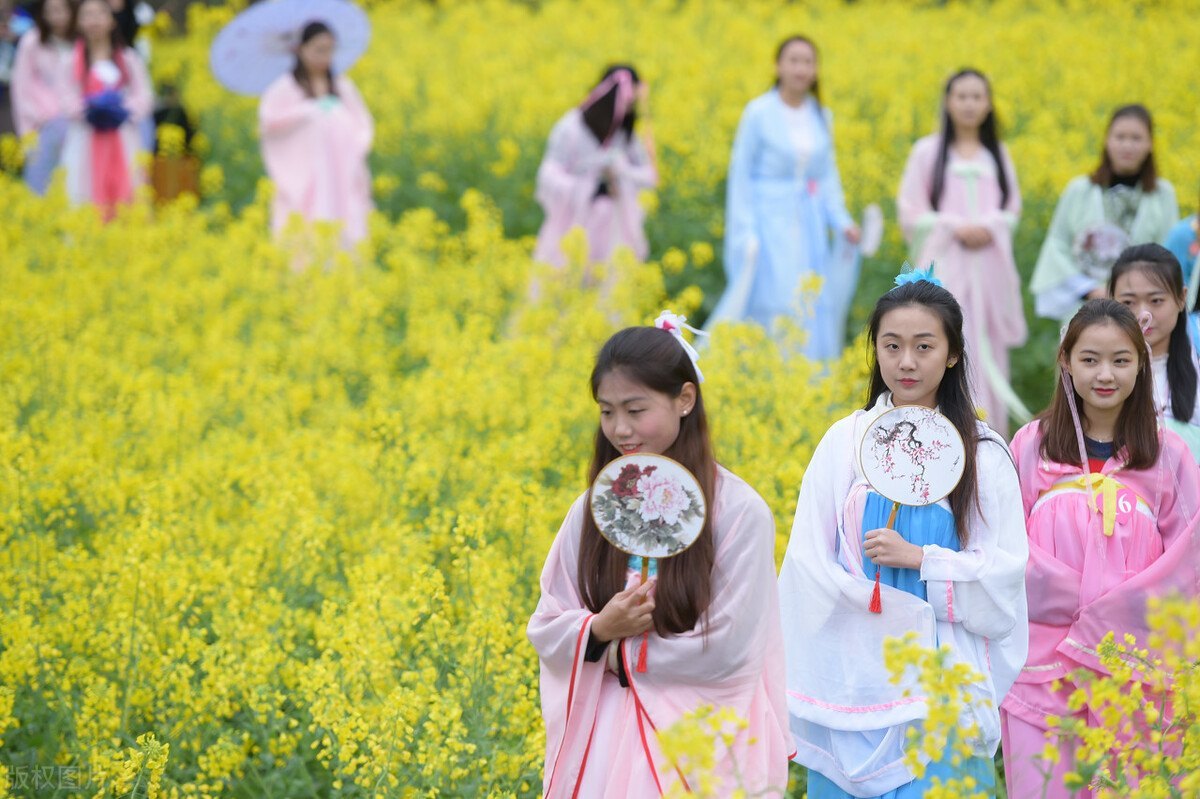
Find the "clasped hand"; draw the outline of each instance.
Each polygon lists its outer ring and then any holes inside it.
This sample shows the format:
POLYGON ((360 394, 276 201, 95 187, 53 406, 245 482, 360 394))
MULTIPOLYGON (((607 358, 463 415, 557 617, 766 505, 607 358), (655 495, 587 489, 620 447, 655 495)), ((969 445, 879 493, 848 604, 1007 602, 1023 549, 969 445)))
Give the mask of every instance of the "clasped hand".
POLYGON ((655 604, 652 593, 654 583, 649 581, 642 585, 622 591, 612 597, 592 622, 591 633, 597 640, 604 642, 641 635, 653 626, 652 614, 655 604))
POLYGON ((887 528, 880 528, 868 532, 864 538, 863 553, 876 565, 919 570, 923 562, 923 548, 907 541, 897 531, 887 528))

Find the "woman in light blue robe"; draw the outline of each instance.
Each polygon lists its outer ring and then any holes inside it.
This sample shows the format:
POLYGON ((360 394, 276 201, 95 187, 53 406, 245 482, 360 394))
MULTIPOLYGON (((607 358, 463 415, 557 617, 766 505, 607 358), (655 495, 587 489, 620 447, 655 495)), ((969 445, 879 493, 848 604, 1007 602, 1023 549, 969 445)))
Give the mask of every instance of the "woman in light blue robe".
POLYGON ((753 320, 771 331, 779 317, 792 318, 807 333, 805 355, 819 360, 840 356, 843 345, 845 320, 857 277, 857 243, 860 232, 847 211, 835 159, 830 114, 819 102, 815 46, 806 37, 794 36, 784 41, 777 52, 777 86, 748 104, 737 128, 728 175, 724 257, 727 287, 709 322, 753 320), (820 293, 815 297, 800 292, 810 274, 822 278, 820 293))

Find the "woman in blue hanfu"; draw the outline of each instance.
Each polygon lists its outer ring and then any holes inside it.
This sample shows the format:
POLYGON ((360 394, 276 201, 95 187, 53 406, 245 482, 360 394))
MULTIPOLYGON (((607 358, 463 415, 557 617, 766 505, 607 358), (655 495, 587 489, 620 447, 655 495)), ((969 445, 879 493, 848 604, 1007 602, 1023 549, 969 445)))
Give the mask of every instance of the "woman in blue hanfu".
POLYGON ((769 92, 751 101, 743 112, 735 138, 727 182, 724 257, 727 289, 709 319, 709 327, 721 321, 754 321, 771 331, 780 318, 793 318, 807 332, 805 355, 820 360, 839 356, 844 338, 845 309, 852 294, 860 232, 846 209, 834 154, 830 113, 819 101, 816 46, 803 35, 784 39, 776 54, 777 83, 769 92), (811 274, 822 278, 817 297, 802 297, 801 288, 811 274))

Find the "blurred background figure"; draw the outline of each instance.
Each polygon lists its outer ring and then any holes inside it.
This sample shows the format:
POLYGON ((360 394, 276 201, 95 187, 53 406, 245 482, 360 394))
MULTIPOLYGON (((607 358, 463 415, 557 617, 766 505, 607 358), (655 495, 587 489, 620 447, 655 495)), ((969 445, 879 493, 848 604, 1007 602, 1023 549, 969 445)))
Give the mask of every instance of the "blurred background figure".
POLYGON ((648 245, 644 229, 645 212, 638 200, 638 192, 658 185, 655 146, 647 124, 648 87, 630 65, 614 65, 605 70, 601 79, 581 105, 568 111, 553 127, 537 176, 536 198, 546 214, 534 250, 534 259, 556 266, 564 266, 567 259, 561 248, 562 237, 575 226, 587 233, 589 263, 607 262, 618 247, 628 247, 640 261, 648 256, 648 245))
POLYGON ((29 14, 19 7, 11 0, 0 0, 0 135, 15 133, 14 118, 10 93, 10 84, 15 61, 15 55, 19 39, 34 26, 29 14))
POLYGON ((776 79, 774 87, 748 104, 743 113, 734 140, 727 181, 724 260, 727 287, 709 322, 749 320, 771 331, 779 318, 793 318, 808 332, 805 353, 809 358, 824 359, 839 356, 845 331, 834 331, 830 320, 845 319, 819 297, 810 302, 799 294, 806 277, 826 278, 835 262, 835 248, 859 243, 860 231, 846 209, 834 152, 831 113, 820 103, 817 46, 807 37, 796 35, 786 38, 776 50, 776 79))
POLYGON ((74 50, 73 9, 69 0, 40 0, 32 6, 35 27, 24 34, 18 44, 12 76, 12 97, 16 131, 19 136, 36 134, 36 149, 27 155, 24 170, 25 181, 35 193, 44 194, 49 185, 54 170, 61 162, 64 144, 70 120, 72 88, 72 70, 74 50))
POLYGON ((105 219, 112 218, 118 205, 132 201, 136 188, 145 181, 137 157, 142 150, 141 121, 150 115, 153 101, 147 72, 140 56, 122 41, 112 9, 105 0, 82 0, 76 11, 74 28, 79 38, 74 47, 72 73, 73 118, 67 132, 63 160, 67 173, 67 193, 75 203, 94 202, 100 209, 105 219))
POLYGON ((1029 286, 1038 316, 1068 321, 1085 300, 1105 297, 1113 264, 1126 246, 1162 242, 1179 217, 1175 188, 1158 174, 1153 149, 1153 125, 1149 110, 1137 103, 1117 108, 1108 121, 1100 163, 1092 174, 1073 178, 1061 195, 1042 246, 1029 286))
POLYGON ((309 222, 327 221, 341 223, 341 244, 348 249, 366 237, 371 206, 371 186, 367 159, 373 143, 374 121, 351 80, 332 71, 336 42, 332 28, 323 22, 311 22, 301 30, 293 70, 277 78, 263 94, 258 108, 262 150, 267 172, 275 186, 272 210, 272 229, 278 236, 294 214, 309 222))
POLYGON ((911 262, 923 268, 933 263, 936 275, 964 308, 964 332, 971 358, 973 395, 985 412, 988 425, 1007 438, 1009 411, 1025 423, 1031 416, 1009 384, 1009 350, 1022 345, 1028 335, 1012 241, 1022 205, 1014 167, 1001 139, 990 84, 982 72, 966 68, 952 75, 944 85, 940 132, 920 139, 911 150, 900 186, 897 206, 900 223, 908 241, 911 262))

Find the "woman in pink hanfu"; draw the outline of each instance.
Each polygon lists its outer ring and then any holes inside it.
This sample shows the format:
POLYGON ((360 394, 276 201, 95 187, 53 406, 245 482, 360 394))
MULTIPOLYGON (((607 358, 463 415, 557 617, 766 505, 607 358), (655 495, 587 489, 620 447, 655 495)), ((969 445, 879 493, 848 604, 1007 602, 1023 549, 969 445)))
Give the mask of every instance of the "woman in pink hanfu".
POLYGON ((138 157, 142 150, 141 122, 151 113, 153 101, 149 77, 139 54, 121 41, 113 13, 106 0, 84 0, 76 9, 75 28, 80 37, 74 49, 72 94, 69 100, 73 118, 66 135, 63 158, 66 170, 68 195, 74 203, 94 202, 106 219, 111 219, 118 205, 132 202, 136 188, 145 181, 138 157))
POLYGON ((348 249, 366 237, 368 216, 372 207, 370 177, 367 161, 373 139, 373 120, 353 83, 347 77, 331 73, 335 41, 331 29, 322 22, 311 22, 302 29, 295 68, 272 83, 260 99, 259 118, 263 159, 275 189, 272 206, 272 230, 278 237, 294 214, 309 222, 341 222, 341 244, 348 249))
POLYGON ((1114 300, 1100 299, 1087 302, 1069 324, 1059 352, 1070 389, 1058 384, 1048 412, 1016 433, 1011 447, 1019 472, 1030 550, 1027 578, 1030 641, 1028 661, 1002 706, 1003 749, 1009 796, 1090 799, 1091 790, 1068 791, 1063 778, 1073 767, 1073 744, 1062 741, 1057 763, 1043 762, 1049 716, 1080 716, 1092 727, 1104 723, 1090 706, 1073 712, 1067 699, 1077 686, 1070 674, 1083 668, 1104 675, 1096 649, 1110 630, 1119 642, 1130 633, 1145 647, 1150 639, 1145 610, 1148 598, 1176 593, 1194 599, 1200 592, 1200 538, 1196 535, 1200 498, 1200 471, 1181 438, 1157 424, 1153 402, 1153 379, 1144 338, 1130 310, 1114 300), (1072 418, 1072 401, 1081 416, 1079 433, 1072 418), (1050 772, 1048 792, 1043 794, 1044 772, 1050 772))
POLYGON ((730 796, 740 785, 751 795, 786 788, 790 753, 783 688, 783 655, 777 598, 774 588, 774 521, 768 506, 752 488, 714 461, 699 384, 700 376, 678 333, 678 318, 662 316, 656 328, 629 328, 614 335, 602 348, 591 381, 602 415, 591 469, 592 477, 619 455, 638 451, 666 455, 684 464, 699 479, 710 510, 699 539, 683 553, 651 563, 651 580, 639 587, 640 559, 622 553, 601 537, 590 512, 587 492, 574 503, 550 550, 541 577, 541 598, 528 626, 528 636, 540 658, 542 708, 547 737, 544 796, 601 799, 655 797, 697 785, 697 775, 675 769, 663 756, 656 735, 703 705, 731 709, 749 724, 729 746, 718 746, 714 795, 730 796))
POLYGON ((35 7, 36 28, 25 33, 18 44, 13 68, 11 92, 17 135, 37 134, 37 148, 25 164, 24 177, 31 189, 38 194, 45 194, 54 169, 59 165, 71 112, 72 83, 74 52, 72 26, 72 9, 68 0, 44 0, 35 7))
POLYGON ((643 110, 642 131, 634 132, 639 120, 638 105, 645 105, 649 89, 631 66, 611 66, 581 106, 566 113, 553 128, 537 177, 536 198, 546 212, 533 255, 537 261, 563 267, 567 260, 559 244, 570 228, 581 227, 587 235, 589 262, 607 262, 618 247, 628 247, 640 261, 649 255, 644 226, 644 211, 638 199, 638 192, 658 185, 654 143, 647 130, 643 110))
POLYGON ((910 258, 919 265, 935 264, 935 272, 963 307, 967 348, 974 355, 972 389, 991 427, 1006 437, 1010 410, 1024 422, 1030 416, 1009 385, 1009 350, 1026 342, 1027 330, 1011 239, 1022 207, 1014 167, 1000 138, 988 80, 977 70, 965 69, 954 74, 945 85, 941 132, 918 140, 911 151, 900 186, 897 205, 900 222, 910 246, 910 258))

